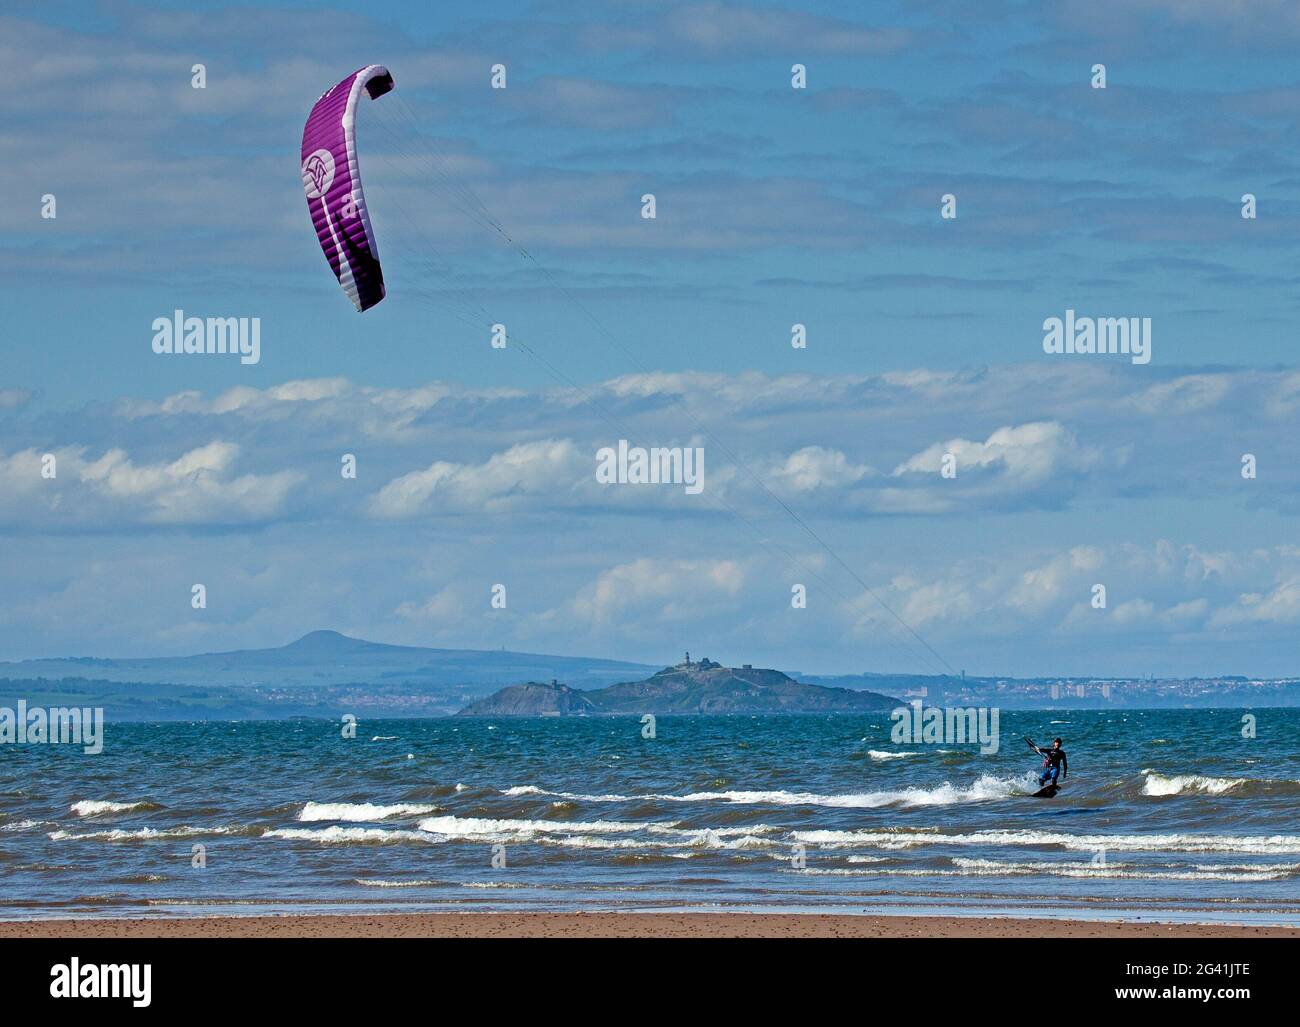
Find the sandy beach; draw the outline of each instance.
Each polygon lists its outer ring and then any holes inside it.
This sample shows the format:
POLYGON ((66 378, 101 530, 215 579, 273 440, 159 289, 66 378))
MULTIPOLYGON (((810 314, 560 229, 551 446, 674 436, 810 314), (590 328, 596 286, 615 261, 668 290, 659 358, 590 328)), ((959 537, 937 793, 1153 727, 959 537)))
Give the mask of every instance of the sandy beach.
POLYGON ((154 919, 70 919, 0 922, 1 938, 498 938, 1035 938, 1043 936, 1081 938, 1300 938, 1300 928, 1258 926, 1133 922, 1113 923, 1002 918, 790 914, 608 913, 416 913, 385 915, 304 915, 154 919))

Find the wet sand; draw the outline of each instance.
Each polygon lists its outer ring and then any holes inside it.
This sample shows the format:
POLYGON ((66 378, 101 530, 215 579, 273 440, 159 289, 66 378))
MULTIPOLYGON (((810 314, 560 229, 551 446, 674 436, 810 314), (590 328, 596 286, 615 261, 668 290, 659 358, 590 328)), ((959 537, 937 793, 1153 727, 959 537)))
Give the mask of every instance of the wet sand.
POLYGON ((1038 938, 1050 935, 1055 938, 1232 938, 1271 937, 1300 939, 1300 928, 1140 922, 1112 923, 983 917, 891 916, 790 914, 612 913, 415 913, 384 915, 339 915, 227 916, 166 919, 72 919, 33 921, 0 921, 0 938, 460 938, 1038 938))

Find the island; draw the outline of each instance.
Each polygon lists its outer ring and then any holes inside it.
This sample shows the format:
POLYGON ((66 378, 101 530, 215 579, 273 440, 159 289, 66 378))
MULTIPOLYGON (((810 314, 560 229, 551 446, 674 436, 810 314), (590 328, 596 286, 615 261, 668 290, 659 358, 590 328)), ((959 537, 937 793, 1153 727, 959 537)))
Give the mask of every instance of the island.
POLYGON ((658 715, 685 714, 845 713, 888 710, 903 704, 898 699, 872 691, 828 687, 797 681, 777 670, 755 668, 748 664, 730 669, 706 658, 692 662, 689 657, 682 663, 661 670, 644 680, 619 683, 596 689, 576 689, 554 679, 549 683, 530 682, 508 686, 459 710, 458 716, 474 717, 585 716, 653 713, 658 715))

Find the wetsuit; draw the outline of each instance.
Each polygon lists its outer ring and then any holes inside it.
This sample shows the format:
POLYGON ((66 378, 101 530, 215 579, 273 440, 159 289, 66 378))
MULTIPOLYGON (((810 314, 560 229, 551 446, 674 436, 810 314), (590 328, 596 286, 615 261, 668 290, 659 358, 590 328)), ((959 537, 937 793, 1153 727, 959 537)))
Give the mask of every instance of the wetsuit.
POLYGON ((1050 782, 1054 785, 1058 785, 1058 780, 1062 773, 1068 773, 1068 761, 1064 749, 1039 749, 1045 760, 1042 772, 1039 778, 1040 787, 1050 782))

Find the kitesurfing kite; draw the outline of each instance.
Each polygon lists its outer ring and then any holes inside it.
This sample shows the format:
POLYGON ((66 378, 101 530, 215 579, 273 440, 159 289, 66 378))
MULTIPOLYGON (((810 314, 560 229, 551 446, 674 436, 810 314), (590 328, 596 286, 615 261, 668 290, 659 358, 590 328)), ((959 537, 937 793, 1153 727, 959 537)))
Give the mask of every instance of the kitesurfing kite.
POLYGON ((317 100, 304 127, 302 146, 302 178, 309 208, 322 250, 341 287, 360 312, 378 304, 385 296, 383 274, 361 184, 356 147, 355 126, 357 102, 363 89, 373 101, 394 88, 394 80, 386 68, 371 64, 346 77, 317 100))

